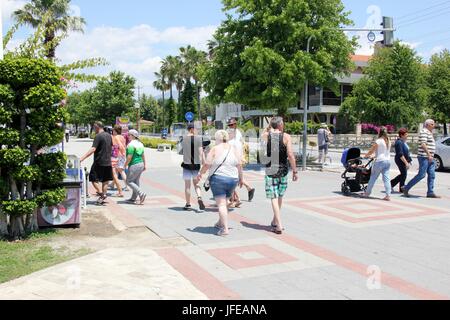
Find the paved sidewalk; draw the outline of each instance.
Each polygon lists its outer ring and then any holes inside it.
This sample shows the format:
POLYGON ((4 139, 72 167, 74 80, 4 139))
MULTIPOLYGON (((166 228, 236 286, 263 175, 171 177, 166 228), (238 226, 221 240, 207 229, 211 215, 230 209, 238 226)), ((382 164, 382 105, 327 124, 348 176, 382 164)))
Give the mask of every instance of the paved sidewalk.
MULTIPOLYGON (((105 273, 100 283, 87 282, 84 294, 94 299, 104 299, 102 284, 121 283, 115 292, 132 297, 162 298, 154 292, 163 282, 152 277, 157 273, 163 278, 166 274, 185 291, 174 296, 170 288, 161 287, 162 297, 193 299, 275 299, 304 300, 327 299, 331 300, 366 299, 373 300, 450 299, 450 181, 447 173, 437 173, 437 193, 445 197, 438 200, 426 199, 426 183, 422 182, 411 193, 417 196, 408 200, 396 194, 390 203, 375 199, 368 200, 357 197, 344 197, 339 193, 342 181, 340 173, 326 172, 301 172, 299 183, 290 183, 283 211, 283 217, 286 231, 281 237, 271 233, 268 226, 272 218, 270 204, 265 198, 263 171, 246 171, 245 177, 257 190, 255 200, 251 203, 244 202, 243 208, 230 212, 231 232, 229 238, 218 237, 213 226, 217 220, 217 210, 209 194, 203 197, 207 202, 207 212, 183 212, 184 196, 179 156, 174 153, 159 153, 147 150, 150 169, 142 176, 142 186, 149 195, 144 206, 135 206, 124 203, 121 199, 111 198, 108 207, 122 223, 131 227, 143 224, 163 240, 183 239, 182 244, 151 249, 145 246, 128 251, 107 251, 100 254, 99 261, 121 261, 117 268, 103 268, 105 273), (145 279, 136 281, 141 276, 145 279)), ((10 288, 19 288, 15 293, 31 294, 35 291, 24 285, 28 282, 45 286, 38 274, 30 276, 18 287, 16 282, 0 286, 0 296, 10 288)), ((68 145, 68 150, 79 155, 86 151, 87 143, 75 142, 68 145)), ((98 265, 88 261, 82 279, 89 279, 91 266, 98 265)), ((381 180, 376 186, 374 197, 383 198, 381 180)), ((60 280, 58 289, 67 282, 60 280)), ((246 192, 242 191, 241 196, 246 201, 246 192)), ((103 276, 94 273, 92 279, 103 276)), ((76 293, 69 297, 80 298, 76 293)))
POLYGON ((197 289, 155 252, 146 248, 123 248, 121 249, 108 249, 44 270, 0 286, 0 299, 9 300, 153 300, 182 300, 188 298, 194 300, 205 300, 206 296, 197 289))

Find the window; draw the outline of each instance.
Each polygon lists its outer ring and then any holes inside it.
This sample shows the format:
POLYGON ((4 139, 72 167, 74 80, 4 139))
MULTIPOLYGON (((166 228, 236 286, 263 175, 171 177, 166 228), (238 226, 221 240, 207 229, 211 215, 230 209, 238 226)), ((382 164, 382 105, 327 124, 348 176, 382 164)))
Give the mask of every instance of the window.
POLYGON ((353 86, 351 85, 343 85, 342 88, 343 96, 343 100, 344 102, 346 98, 350 95, 351 95, 351 94, 353 90, 353 86))
POLYGON ((324 89, 323 92, 323 103, 324 105, 333 106, 340 106, 341 104, 341 97, 337 96, 334 92, 328 89, 324 89))
POLYGON ((443 142, 444 145, 449 146, 450 146, 450 138, 444 141, 443 142))
POLYGON ((309 106, 320 106, 321 104, 321 88, 319 87, 313 86, 309 86, 309 106))

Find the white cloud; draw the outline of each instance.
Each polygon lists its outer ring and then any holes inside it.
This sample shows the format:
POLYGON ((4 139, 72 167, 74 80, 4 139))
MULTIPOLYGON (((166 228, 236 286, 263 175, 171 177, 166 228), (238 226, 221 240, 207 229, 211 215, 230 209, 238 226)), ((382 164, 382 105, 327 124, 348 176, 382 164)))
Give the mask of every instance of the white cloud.
POLYGON ((158 30, 148 25, 142 24, 127 29, 104 26, 95 28, 91 30, 87 30, 85 34, 79 33, 72 33, 69 38, 65 39, 57 50, 57 56, 63 64, 87 58, 98 57, 104 57, 110 64, 107 68, 100 68, 93 73, 104 74, 114 70, 120 70, 136 78, 139 85, 144 86, 145 93, 158 94, 152 87, 155 72, 159 70, 162 59, 169 54, 177 54, 179 47, 190 44, 199 49, 206 50, 208 40, 211 39, 216 27, 210 26, 192 28, 180 27, 173 27, 162 30, 158 30), (168 47, 172 49, 163 49, 168 47))
POLYGON ((22 0, 0 0, 2 15, 3 22, 9 22, 11 19, 12 13, 16 10, 22 8, 26 3, 26 1, 22 0))
POLYGON ((435 54, 439 53, 447 47, 440 45, 432 48, 431 50, 427 51, 422 51, 417 54, 424 59, 426 61, 427 61, 435 54))

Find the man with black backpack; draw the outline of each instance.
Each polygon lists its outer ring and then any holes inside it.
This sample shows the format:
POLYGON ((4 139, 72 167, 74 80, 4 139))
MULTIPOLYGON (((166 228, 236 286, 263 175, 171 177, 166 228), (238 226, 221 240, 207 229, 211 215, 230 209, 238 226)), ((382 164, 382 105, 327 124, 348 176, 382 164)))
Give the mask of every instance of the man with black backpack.
POLYGON ((195 125, 189 123, 188 128, 188 134, 182 138, 180 143, 182 148, 183 161, 182 165, 183 171, 183 179, 185 182, 185 189, 186 205, 184 208, 185 211, 192 211, 191 200, 191 185, 193 183, 196 194, 198 198, 199 212, 204 212, 205 208, 201 193, 201 187, 194 180, 198 175, 202 165, 205 163, 205 157, 203 149, 203 140, 201 136, 196 135, 195 125))
POLYGON ((271 225, 273 234, 281 235, 284 230, 281 219, 281 210, 283 203, 283 199, 288 187, 289 164, 291 168, 294 182, 298 181, 298 174, 296 161, 293 150, 292 143, 292 137, 288 134, 284 133, 284 122, 282 117, 276 117, 271 120, 270 127, 263 135, 262 138, 265 145, 267 161, 266 168, 266 196, 272 203, 272 207, 274 215, 271 225))

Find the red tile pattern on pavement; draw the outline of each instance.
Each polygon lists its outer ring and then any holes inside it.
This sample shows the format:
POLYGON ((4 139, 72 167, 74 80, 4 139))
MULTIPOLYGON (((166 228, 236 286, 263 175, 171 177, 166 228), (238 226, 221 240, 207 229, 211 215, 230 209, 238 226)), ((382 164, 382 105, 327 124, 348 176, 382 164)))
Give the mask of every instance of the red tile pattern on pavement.
POLYGON ((276 264, 280 264, 297 261, 297 259, 266 245, 255 245, 253 246, 247 246, 241 247, 220 249, 208 250, 207 252, 235 270, 257 267, 276 264), (261 258, 244 258, 241 254, 255 254, 261 258))
POLYGON ((194 286, 212 300, 240 300, 241 298, 238 294, 228 288, 220 281, 214 277, 202 267, 197 264, 192 260, 177 249, 173 248, 165 249, 156 250, 157 253, 163 258, 175 269, 188 279, 194 286))
MULTIPOLYGON (((229 218, 239 223, 252 225, 261 230, 265 230, 268 235, 286 243, 287 244, 344 268, 352 271, 364 277, 368 276, 368 266, 343 256, 338 255, 332 251, 309 242, 300 239, 285 233, 280 236, 267 231, 269 229, 260 225, 256 222, 234 213, 230 213, 229 218)), ((196 264, 189 258, 184 255, 176 249, 169 249, 172 251, 164 251, 159 254, 170 264, 189 279, 198 288, 208 296, 222 296, 228 289, 225 290, 223 284, 204 269, 196 264), (219 286, 218 281, 222 287, 218 290, 222 290, 220 294, 210 289, 219 286), (209 287, 209 281, 213 281, 213 285, 209 287)), ((450 300, 450 297, 440 294, 428 289, 419 286, 390 274, 383 272, 381 276, 383 284, 416 299, 425 300, 450 300)), ((184 199, 183 193, 149 179, 144 179, 145 183, 153 187, 184 199)), ((426 215, 430 208, 423 206, 408 203, 408 207, 418 210, 413 216, 422 215, 426 215)), ((309 200, 296 199, 292 200, 286 199, 287 202, 301 205, 309 200)), ((334 198, 327 199, 334 202, 346 203, 342 201, 356 200, 349 198, 334 198)), ((323 202, 325 199, 313 199, 311 203, 323 202)), ((397 202, 402 205, 398 209, 405 207, 405 203, 397 202)), ((325 210, 325 214, 330 213, 330 210, 325 210)), ((367 205, 366 201, 370 201, 364 199, 364 204, 367 205)), ((377 203, 377 205, 383 205, 383 203, 377 203)), ((410 213, 407 217, 412 217, 410 213)), ((314 205, 310 206, 314 209, 314 205)))
POLYGON ((417 204, 394 201, 388 202, 373 200, 349 198, 344 197, 340 198, 333 197, 331 198, 305 199, 286 199, 285 204, 301 209, 304 209, 317 214, 337 219, 352 224, 359 224, 368 222, 392 220, 397 219, 408 219, 412 218, 432 216, 445 214, 449 214, 449 210, 442 208, 433 208, 417 204))
MULTIPOLYGON (((368 270, 369 266, 339 255, 329 250, 285 233, 281 236, 268 232, 268 235, 284 242, 303 251, 314 255, 344 268, 356 272, 364 277, 368 277, 368 270)), ((446 296, 421 287, 385 272, 382 272, 381 277, 383 285, 388 286, 400 292, 420 300, 449 300, 450 298, 446 296)), ((256 226, 256 222, 236 214, 230 214, 231 219, 238 222, 256 226)))

